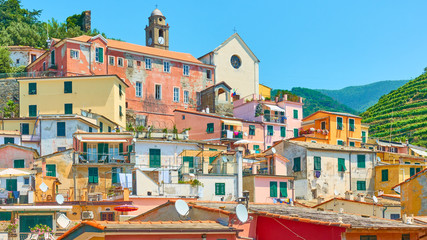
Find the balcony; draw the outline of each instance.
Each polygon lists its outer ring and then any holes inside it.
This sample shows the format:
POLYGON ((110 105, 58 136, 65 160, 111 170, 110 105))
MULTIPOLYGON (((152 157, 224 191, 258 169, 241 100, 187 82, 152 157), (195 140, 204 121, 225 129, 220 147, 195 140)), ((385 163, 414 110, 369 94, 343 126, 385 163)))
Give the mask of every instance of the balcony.
POLYGON ((243 132, 241 131, 224 130, 223 130, 221 132, 221 139, 225 139, 238 140, 243 138, 243 132))
POLYGON ((25 142, 40 142, 40 135, 22 135, 22 141, 25 142))
POLYGON ((114 154, 101 153, 91 152, 76 152, 75 155, 74 164, 135 164, 135 152, 126 152, 114 154))
POLYGON ((282 116, 279 117, 274 115, 264 115, 263 117, 263 121, 265 122, 276 123, 280 123, 285 124, 286 122, 286 117, 282 116))

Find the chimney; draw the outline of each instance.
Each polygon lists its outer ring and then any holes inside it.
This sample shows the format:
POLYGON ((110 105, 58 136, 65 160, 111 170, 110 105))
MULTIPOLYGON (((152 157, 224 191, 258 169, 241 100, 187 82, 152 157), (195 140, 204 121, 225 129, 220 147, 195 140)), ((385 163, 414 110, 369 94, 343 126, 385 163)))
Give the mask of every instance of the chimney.
POLYGON ((317 204, 322 204, 320 203, 324 202, 324 197, 320 196, 318 196, 317 199, 317 204))
POLYGON ((82 22, 82 30, 86 32, 91 30, 91 11, 89 10, 87 11, 85 11, 81 14, 83 15, 82 22))
POLYGON ((345 194, 345 199, 348 200, 354 200, 354 197, 352 191, 346 191, 345 194))
POLYGON ((365 197, 363 193, 359 193, 358 195, 357 193, 357 200, 361 202, 365 202, 365 197))

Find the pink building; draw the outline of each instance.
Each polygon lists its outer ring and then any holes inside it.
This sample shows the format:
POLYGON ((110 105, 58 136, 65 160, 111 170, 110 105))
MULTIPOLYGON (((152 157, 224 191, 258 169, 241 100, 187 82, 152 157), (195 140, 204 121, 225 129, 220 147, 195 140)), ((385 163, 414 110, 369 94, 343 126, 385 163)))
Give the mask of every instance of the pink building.
POLYGON ((272 146, 274 142, 295 137, 298 136, 298 130, 301 126, 301 121, 303 117, 303 108, 302 98, 286 95, 282 98, 277 98, 273 101, 260 100, 262 99, 256 95, 252 95, 233 102, 234 108, 233 112, 235 117, 243 119, 248 121, 259 122, 262 126, 264 130, 264 144, 263 149, 266 149, 272 146))
POLYGON ((105 38, 99 35, 93 37, 85 35, 67 39, 53 39, 49 50, 27 67, 27 72, 32 72, 34 76, 41 76, 40 71, 49 76, 108 75, 113 74, 117 75, 125 81, 130 87, 126 89, 126 107, 136 114, 137 122, 157 128, 171 128, 174 124, 173 110, 177 108, 197 109, 197 93, 214 84, 214 66, 205 64, 188 53, 175 52, 167 50, 169 42, 168 33, 169 25, 164 25, 165 18, 157 8, 151 15, 148 34, 164 33, 163 40, 166 48, 156 45, 149 47, 155 39, 147 40, 147 46, 143 46, 105 38))
POLYGON ((1 168, 24 168, 31 169, 33 166, 34 160, 39 157, 37 150, 31 148, 13 144, 10 143, 5 145, 0 145, 0 156, 1 168))
MULTIPOLYGON (((246 159, 243 168, 243 190, 249 192, 249 201, 256 203, 290 203, 290 199, 294 199, 293 177, 287 176, 287 170, 286 163, 290 161, 280 155, 274 154, 267 155, 263 154, 254 154, 255 160, 246 159)), ((251 158, 251 155, 246 157, 251 158)))

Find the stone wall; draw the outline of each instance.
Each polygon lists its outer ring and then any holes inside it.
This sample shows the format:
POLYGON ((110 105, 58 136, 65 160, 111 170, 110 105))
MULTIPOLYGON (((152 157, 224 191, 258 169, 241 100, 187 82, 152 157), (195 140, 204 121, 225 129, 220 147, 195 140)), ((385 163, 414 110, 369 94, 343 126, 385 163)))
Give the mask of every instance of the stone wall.
POLYGON ((15 103, 19 103, 19 87, 18 83, 16 79, 3 79, 5 80, 0 80, 0 114, 1 116, 1 112, 6 105, 6 104, 9 100, 13 100, 15 103))

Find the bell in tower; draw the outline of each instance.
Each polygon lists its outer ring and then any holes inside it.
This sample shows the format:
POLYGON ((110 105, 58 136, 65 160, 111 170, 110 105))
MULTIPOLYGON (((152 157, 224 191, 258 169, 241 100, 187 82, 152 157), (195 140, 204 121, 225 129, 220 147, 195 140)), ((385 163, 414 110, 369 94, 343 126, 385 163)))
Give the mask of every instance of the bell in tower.
POLYGON ((149 18, 149 25, 145 27, 146 35, 146 46, 158 48, 168 50, 169 48, 169 26, 170 25, 166 24, 165 19, 166 19, 159 9, 156 8, 151 14, 149 18))

